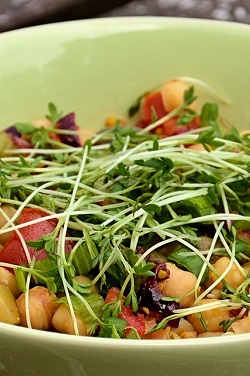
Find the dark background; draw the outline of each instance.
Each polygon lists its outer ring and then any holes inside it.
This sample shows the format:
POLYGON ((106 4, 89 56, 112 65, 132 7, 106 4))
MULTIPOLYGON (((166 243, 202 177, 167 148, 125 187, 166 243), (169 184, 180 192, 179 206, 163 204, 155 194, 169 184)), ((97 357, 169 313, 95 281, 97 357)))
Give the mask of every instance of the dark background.
POLYGON ((187 17, 211 19, 222 20, 250 24, 250 0, 130 0, 31 0, 0 0, 0 32, 41 24, 64 21, 81 19, 107 17, 140 16, 164 16, 187 17))

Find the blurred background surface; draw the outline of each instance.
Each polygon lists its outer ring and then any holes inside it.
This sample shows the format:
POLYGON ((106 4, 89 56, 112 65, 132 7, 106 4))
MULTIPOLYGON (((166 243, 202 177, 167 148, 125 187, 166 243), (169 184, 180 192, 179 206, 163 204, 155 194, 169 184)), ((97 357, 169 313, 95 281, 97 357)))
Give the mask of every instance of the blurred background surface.
POLYGON ((0 0, 0 32, 3 32, 19 28, 48 23, 91 18, 134 16, 162 16, 189 17, 230 21, 250 24, 250 0, 130 0, 32 0, 0 0))

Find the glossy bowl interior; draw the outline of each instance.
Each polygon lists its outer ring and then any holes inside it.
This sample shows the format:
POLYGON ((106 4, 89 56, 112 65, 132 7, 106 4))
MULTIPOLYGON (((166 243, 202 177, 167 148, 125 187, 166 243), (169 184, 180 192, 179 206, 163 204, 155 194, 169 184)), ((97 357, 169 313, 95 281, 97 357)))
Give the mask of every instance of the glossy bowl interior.
MULTIPOLYGON (((128 107, 138 95, 174 77, 181 76, 193 77, 206 82, 216 89, 215 93, 207 92, 205 96, 211 100, 222 99, 221 112, 229 121, 240 129, 249 128, 250 118, 250 47, 250 26, 213 21, 161 18, 120 18, 69 22, 26 29, 0 34, 0 126, 5 127, 17 121, 37 120, 46 114, 48 102, 52 102, 65 112, 75 111, 79 125, 96 130, 102 127, 106 116, 116 114, 125 115, 128 107)), ((250 335, 226 336, 215 338, 167 341, 148 341, 118 340, 80 337, 44 332, 0 324, 0 375, 78 376, 150 376, 158 374, 162 376, 223 376, 248 375, 250 362, 249 356, 250 335)), ((205 90, 197 88, 202 96, 205 90)))

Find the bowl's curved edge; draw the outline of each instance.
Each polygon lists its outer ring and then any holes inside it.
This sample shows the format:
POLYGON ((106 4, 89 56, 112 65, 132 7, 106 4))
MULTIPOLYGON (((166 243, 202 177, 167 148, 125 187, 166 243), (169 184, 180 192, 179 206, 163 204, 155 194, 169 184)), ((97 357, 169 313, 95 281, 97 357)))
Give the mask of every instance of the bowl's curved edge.
MULTIPOLYGON (((134 30, 142 30, 150 28, 175 27, 183 27, 183 25, 192 28, 199 26, 206 27, 212 24, 218 28, 223 30, 229 27, 232 33, 243 33, 248 32, 250 37, 250 26, 226 21, 205 20, 158 17, 147 17, 143 18, 135 17, 126 17, 122 18, 114 18, 111 23, 109 18, 100 19, 72 21, 54 24, 31 27, 7 32, 0 34, 0 50, 3 43, 9 43, 10 39, 14 41, 17 35, 21 38, 27 35, 36 36, 33 34, 48 33, 52 32, 66 35, 68 30, 75 35, 83 29, 88 29, 88 33, 92 32, 92 36, 95 37, 104 33, 117 33, 117 30, 122 32, 127 30, 128 25, 134 30), (102 30, 105 25, 105 31, 102 30)), ((50 332, 44 332, 0 323, 0 335, 6 335, 14 337, 18 336, 40 342, 49 342, 53 343, 67 340, 68 345, 86 344, 89 346, 104 348, 108 345, 110 347, 119 347, 123 348, 130 347, 140 348, 145 347, 157 347, 162 346, 166 347, 179 346, 184 347, 188 346, 217 345, 237 343, 250 343, 250 334, 235 335, 227 335, 218 337, 190 339, 171 341, 156 340, 152 341, 123 340, 119 341, 111 339, 71 336, 63 334, 50 332)))

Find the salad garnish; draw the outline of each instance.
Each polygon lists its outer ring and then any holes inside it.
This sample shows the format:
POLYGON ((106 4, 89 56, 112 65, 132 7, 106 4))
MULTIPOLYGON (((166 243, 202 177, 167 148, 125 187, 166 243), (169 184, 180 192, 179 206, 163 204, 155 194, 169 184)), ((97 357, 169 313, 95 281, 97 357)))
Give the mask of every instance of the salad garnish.
MULTIPOLYGON (((140 96, 128 110, 128 119, 114 118, 99 133, 87 134, 76 123, 77 113, 65 114, 50 102, 44 123, 39 126, 31 122, 13 124, 0 131, 0 286, 4 284, 1 273, 7 273, 15 283, 16 292, 12 303, 17 311, 17 318, 12 321, 0 316, 0 321, 45 330, 52 330, 70 334, 117 338, 147 339, 162 338, 195 338, 211 332, 217 335, 225 332, 238 333, 244 322, 245 331, 250 332, 249 310, 250 306, 249 284, 250 256, 250 203, 249 186, 250 178, 249 133, 240 134, 236 125, 225 131, 222 126, 219 102, 205 102, 198 109, 195 85, 203 83, 195 79, 181 77, 140 96), (46 313, 46 324, 34 324, 33 311, 39 304, 46 313), (170 102, 173 92, 177 98, 174 103, 170 102), (65 316, 70 324, 64 328, 65 316)), ((9 285, 5 284, 4 296, 14 294, 9 285)), ((222 101, 229 103, 227 96, 223 94, 222 101)), ((0 298, 0 305, 5 303, 5 299, 0 298)))

